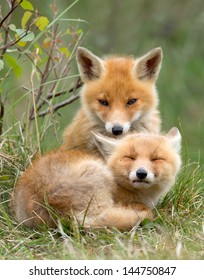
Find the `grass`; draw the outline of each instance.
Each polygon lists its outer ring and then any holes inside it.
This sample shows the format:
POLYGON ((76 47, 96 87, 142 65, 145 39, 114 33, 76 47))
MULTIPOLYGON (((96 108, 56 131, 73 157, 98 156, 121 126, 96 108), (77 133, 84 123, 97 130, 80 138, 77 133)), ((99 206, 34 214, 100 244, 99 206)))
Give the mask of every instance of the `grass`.
POLYGON ((1 141, 1 158, 0 192, 1 196, 0 209, 0 259, 111 259, 204 259, 204 233, 203 210, 204 187, 203 168, 196 163, 185 162, 179 175, 175 186, 159 204, 155 212, 155 218, 153 222, 148 221, 144 221, 140 227, 129 232, 120 232, 114 229, 112 230, 105 229, 97 231, 93 229, 86 231, 76 225, 72 227, 68 227, 59 223, 59 227, 55 230, 51 230, 45 227, 38 230, 32 230, 22 225, 18 225, 10 212, 9 205, 9 200, 13 187, 21 173, 31 161, 33 157, 33 152, 25 145, 22 135, 14 134, 12 139, 4 136, 1 141))

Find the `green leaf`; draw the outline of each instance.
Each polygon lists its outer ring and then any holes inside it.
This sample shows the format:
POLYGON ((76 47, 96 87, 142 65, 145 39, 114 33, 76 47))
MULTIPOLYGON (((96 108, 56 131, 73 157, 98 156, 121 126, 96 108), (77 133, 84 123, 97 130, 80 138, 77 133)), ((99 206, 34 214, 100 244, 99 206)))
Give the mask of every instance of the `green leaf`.
POLYGON ((67 29, 65 34, 71 35, 72 34, 72 30, 71 32, 70 28, 67 29))
POLYGON ((29 32, 26 36, 21 39, 22 42, 26 42, 34 40, 35 37, 33 32, 29 32))
POLYGON ((66 47, 62 47, 61 49, 60 47, 60 51, 66 55, 66 57, 70 57, 70 52, 66 47))
POLYGON ((17 63, 16 59, 12 57, 7 54, 4 54, 4 57, 7 61, 10 66, 13 70, 16 77, 19 78, 20 78, 20 77, 22 73, 22 67, 17 63))
POLYGON ((10 24, 9 27, 10 30, 15 31, 16 31, 16 26, 14 24, 10 24))
POLYGON ((7 180, 11 179, 9 175, 1 175, 0 177, 0 181, 9 181, 7 180))
POLYGON ((49 21, 47 17, 41 16, 35 21, 35 24, 38 28, 41 32, 42 31, 46 28, 49 23, 49 21))
POLYGON ((21 35, 25 34, 26 30, 25 32, 25 29, 16 29, 15 31, 18 37, 23 36, 21 35))
MULTIPOLYGON (((29 1, 25 0, 23 0, 21 4, 19 5, 25 10, 29 10, 33 11, 34 10, 33 6, 29 1)), ((20 2, 20 0, 17 1, 20 2)))
POLYGON ((35 42, 34 47, 37 51, 38 48, 38 53, 40 56, 43 52, 41 47, 36 43, 35 42))
POLYGON ((27 44, 27 42, 18 41, 17 44, 17 45, 21 47, 25 47, 27 44))
POLYGON ((23 16, 21 21, 21 25, 24 30, 26 27, 26 25, 28 21, 32 15, 32 13, 28 11, 26 11, 23 16))
POLYGON ((1 59, 0 62, 0 72, 4 67, 4 63, 1 59))
POLYGON ((77 32, 78 36, 79 35, 83 33, 83 30, 82 29, 78 29, 77 32))
MULTIPOLYGON (((27 32, 29 33, 20 40, 21 42, 25 42, 32 41, 34 38, 34 33, 30 31, 27 32)), ((23 29, 16 29, 16 35, 17 35, 16 37, 17 39, 25 34, 26 31, 23 29)))

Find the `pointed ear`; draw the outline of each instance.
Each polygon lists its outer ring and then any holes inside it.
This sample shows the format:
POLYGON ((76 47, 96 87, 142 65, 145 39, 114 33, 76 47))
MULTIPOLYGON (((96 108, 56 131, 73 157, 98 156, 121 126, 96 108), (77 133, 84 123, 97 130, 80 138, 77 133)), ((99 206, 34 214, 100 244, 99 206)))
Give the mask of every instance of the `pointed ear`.
POLYGON ((76 56, 79 72, 82 79, 85 82, 96 79, 100 77, 104 69, 104 65, 103 60, 96 56, 88 50, 86 48, 78 47, 77 50, 76 56))
POLYGON ((162 53, 162 49, 160 48, 155 48, 137 60, 136 59, 135 71, 136 75, 139 80, 156 81, 157 78, 160 71, 161 64, 163 56, 162 53))
POLYGON ((114 139, 104 136, 103 135, 98 133, 92 132, 92 133, 94 136, 94 140, 96 145, 101 153, 104 157, 105 158, 112 154, 112 153, 117 146, 118 145, 118 141, 114 139))
POLYGON ((176 151, 177 152, 179 153, 181 149, 181 135, 178 129, 179 128, 174 127, 172 128, 171 128, 169 132, 166 135, 166 136, 169 140, 171 144, 171 145, 176 151))

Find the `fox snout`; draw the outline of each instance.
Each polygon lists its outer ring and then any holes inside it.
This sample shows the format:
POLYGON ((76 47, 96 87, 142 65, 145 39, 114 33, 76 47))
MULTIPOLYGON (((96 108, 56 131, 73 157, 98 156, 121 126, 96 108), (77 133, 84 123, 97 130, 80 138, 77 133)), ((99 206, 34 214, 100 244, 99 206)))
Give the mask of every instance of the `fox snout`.
POLYGON ((127 133, 130 127, 130 124, 128 123, 123 124, 117 123, 106 122, 105 127, 107 132, 112 134, 116 136, 121 135, 127 133))
POLYGON ((154 181, 154 173, 153 173, 150 171, 149 171, 143 167, 139 167, 138 169, 130 172, 129 178, 131 182, 132 183, 134 188, 147 188, 151 186, 154 181))
POLYGON ((119 125, 114 125, 116 126, 113 126, 112 130, 112 134, 115 135, 121 135, 123 132, 123 127, 119 125))
POLYGON ((138 179, 142 180, 146 178, 148 174, 148 173, 144 168, 140 168, 136 171, 136 175, 138 179))

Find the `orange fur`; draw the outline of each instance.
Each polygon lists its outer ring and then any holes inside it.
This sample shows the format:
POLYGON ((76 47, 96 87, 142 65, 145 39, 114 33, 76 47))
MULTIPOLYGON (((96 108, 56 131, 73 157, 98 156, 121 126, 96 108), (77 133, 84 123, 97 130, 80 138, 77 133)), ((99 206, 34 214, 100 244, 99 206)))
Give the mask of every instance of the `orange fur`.
POLYGON ((117 195, 114 200, 118 203, 122 199, 124 205, 130 205, 131 201, 135 202, 135 197, 138 202, 143 203, 151 209, 153 209, 156 205, 161 196, 165 195, 171 188, 175 181, 176 174, 178 173, 181 163, 179 152, 172 147, 171 141, 168 137, 160 135, 136 135, 130 135, 121 140, 120 144, 116 147, 114 151, 109 157, 107 163, 112 172, 116 182, 122 189, 117 195), (140 181, 136 176, 136 172, 141 168, 147 171, 148 175, 144 180, 140 181))
POLYGON ((125 136, 122 140, 115 140, 98 134, 93 136, 99 149, 106 157, 107 164, 101 159, 81 151, 73 150, 52 152, 36 160, 30 168, 29 167, 18 181, 13 193, 12 200, 12 208, 17 221, 31 227, 36 227, 45 223, 52 228, 56 226, 57 218, 53 211, 66 220, 75 219, 86 227, 99 227, 104 226, 117 228, 121 230, 128 230, 137 225, 144 219, 153 217, 152 211, 161 196, 165 194, 172 186, 180 166, 179 148, 180 144, 180 135, 178 131, 174 129, 166 135, 134 134, 125 136), (146 169, 148 174, 144 180, 139 180, 136 176, 137 170, 142 167, 146 169))
POLYGON ((93 140, 92 131, 115 138, 119 136, 113 134, 113 128, 119 125, 122 129, 122 135, 132 132, 143 132, 158 133, 160 130, 160 116, 157 109, 158 103, 158 99, 155 84, 159 72, 162 56, 161 49, 156 49, 141 58, 137 59, 126 57, 111 57, 103 60, 97 57, 87 50, 83 48, 78 49, 77 58, 80 74, 85 84, 84 84, 81 95, 81 108, 72 122, 65 131, 63 144, 61 148, 65 150, 75 148, 84 150, 94 154, 98 152, 93 140), (101 104, 99 100, 106 101, 106 105, 101 104), (137 100, 132 104, 128 103, 133 99, 137 100))

